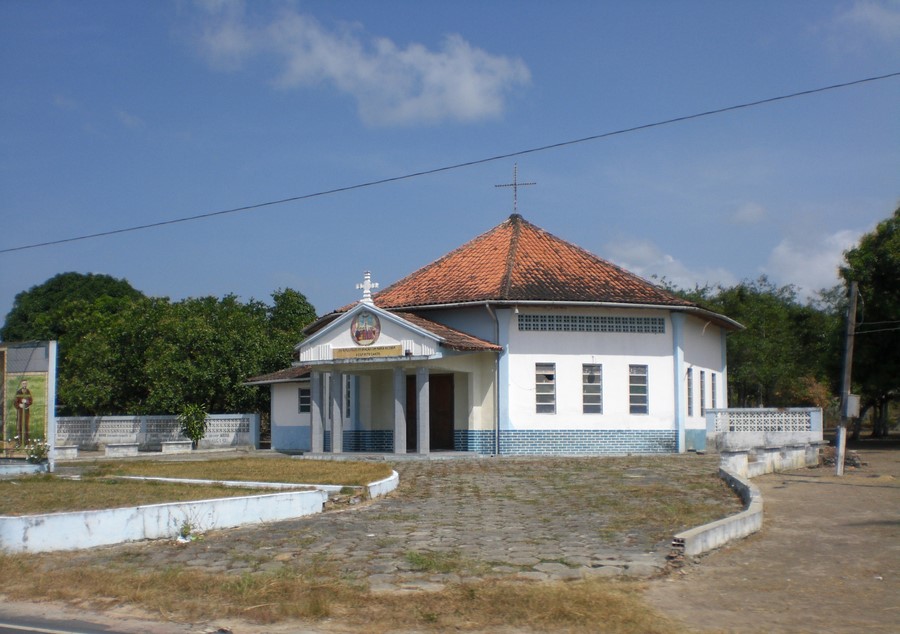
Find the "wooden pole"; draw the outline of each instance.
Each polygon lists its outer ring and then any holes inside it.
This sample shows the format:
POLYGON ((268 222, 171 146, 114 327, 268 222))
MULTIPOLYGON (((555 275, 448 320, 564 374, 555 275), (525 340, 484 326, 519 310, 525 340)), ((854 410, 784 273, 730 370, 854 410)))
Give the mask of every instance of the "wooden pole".
POLYGON ((848 415, 849 403, 849 397, 851 389, 851 377, 857 302, 857 285, 856 281, 850 281, 849 302, 845 334, 845 350, 844 350, 840 421, 837 427, 835 461, 835 475, 843 476, 846 445, 846 436, 849 419, 848 415))

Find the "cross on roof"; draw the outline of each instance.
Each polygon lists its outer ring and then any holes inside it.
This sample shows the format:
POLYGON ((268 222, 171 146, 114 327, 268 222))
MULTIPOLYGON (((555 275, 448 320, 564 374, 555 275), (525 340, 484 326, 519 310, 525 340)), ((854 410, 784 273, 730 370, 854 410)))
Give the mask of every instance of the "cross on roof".
POLYGON ((517 175, 517 164, 518 163, 514 164, 513 179, 513 183, 495 185, 495 187, 512 187, 513 189, 514 196, 513 200, 514 204, 514 213, 517 213, 517 191, 519 186, 525 186, 536 185, 536 182, 518 182, 517 175))
POLYGON ((379 284, 371 281, 371 271, 364 271, 364 281, 356 285, 357 289, 363 290, 363 296, 362 301, 366 303, 373 303, 371 297, 371 290, 379 288, 379 284))

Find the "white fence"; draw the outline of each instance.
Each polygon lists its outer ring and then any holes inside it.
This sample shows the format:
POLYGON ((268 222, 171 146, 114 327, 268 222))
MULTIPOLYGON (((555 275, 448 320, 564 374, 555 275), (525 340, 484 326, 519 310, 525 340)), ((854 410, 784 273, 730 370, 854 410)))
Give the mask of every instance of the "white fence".
MULTIPOLYGON (((90 417, 57 417, 56 446, 74 445, 83 450, 95 450, 108 444, 127 443, 137 444, 141 450, 155 451, 160 450, 163 442, 186 439, 180 432, 180 424, 176 415, 161 416, 112 416, 90 417)), ((199 448, 250 447, 259 448, 259 414, 234 414, 230 415, 208 415, 206 434, 199 444, 199 448)))
POLYGON ((706 411, 707 433, 707 445, 719 451, 733 451, 759 448, 791 446, 823 441, 823 414, 820 408, 736 408, 732 409, 712 409, 706 411))

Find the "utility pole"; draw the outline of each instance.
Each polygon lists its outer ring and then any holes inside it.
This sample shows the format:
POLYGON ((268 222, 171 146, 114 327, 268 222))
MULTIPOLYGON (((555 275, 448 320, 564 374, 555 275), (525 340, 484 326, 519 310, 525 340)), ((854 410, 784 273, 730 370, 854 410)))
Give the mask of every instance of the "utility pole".
POLYGON ((843 363, 843 372, 841 394, 841 403, 840 420, 837 430, 836 440, 835 471, 836 476, 842 476, 844 472, 844 464, 846 444, 846 434, 850 418, 849 413, 849 408, 851 385, 851 376, 855 330, 857 299, 857 285, 856 281, 851 281, 849 291, 849 302, 845 334, 845 345, 843 363))

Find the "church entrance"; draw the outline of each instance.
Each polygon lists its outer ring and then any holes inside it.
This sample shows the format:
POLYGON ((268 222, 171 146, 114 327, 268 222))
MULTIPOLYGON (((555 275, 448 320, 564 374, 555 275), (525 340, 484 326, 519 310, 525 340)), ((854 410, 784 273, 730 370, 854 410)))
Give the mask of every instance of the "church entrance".
MULTIPOLYGON (((429 379, 429 420, 430 450, 454 450, 454 383, 452 374, 430 374, 429 379)), ((407 452, 415 452, 417 443, 417 428, 416 424, 417 414, 416 385, 416 376, 407 376, 406 407, 407 452)))

